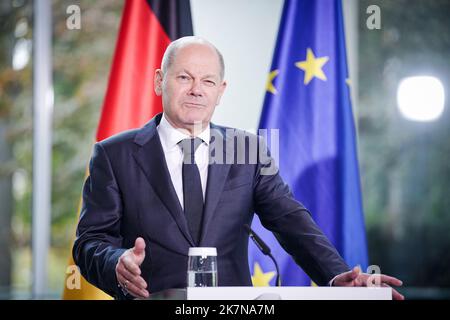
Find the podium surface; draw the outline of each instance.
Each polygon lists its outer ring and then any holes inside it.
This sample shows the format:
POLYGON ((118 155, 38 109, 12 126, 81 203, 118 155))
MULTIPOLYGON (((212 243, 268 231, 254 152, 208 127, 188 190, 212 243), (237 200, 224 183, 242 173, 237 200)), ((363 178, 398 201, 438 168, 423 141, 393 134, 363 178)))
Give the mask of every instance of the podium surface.
POLYGON ((149 299, 154 300, 392 300, 392 289, 384 287, 298 287, 289 286, 285 287, 190 287, 183 289, 172 289, 157 293, 151 294, 149 299))

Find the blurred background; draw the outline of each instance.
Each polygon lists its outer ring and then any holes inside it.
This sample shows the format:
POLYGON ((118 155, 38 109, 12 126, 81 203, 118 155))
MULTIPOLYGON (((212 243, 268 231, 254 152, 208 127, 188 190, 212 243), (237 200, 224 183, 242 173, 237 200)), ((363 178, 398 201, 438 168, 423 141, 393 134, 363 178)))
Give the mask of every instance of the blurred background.
MULTIPOLYGON (((446 0, 343 0, 354 112, 358 135, 358 146, 370 263, 380 266, 382 272, 402 279, 405 287, 400 290, 408 299, 450 299, 450 115, 448 99, 450 78, 450 1, 446 0), (379 29, 369 29, 367 9, 374 4, 380 9, 381 24, 379 29), (416 86, 429 88, 430 95, 413 108, 405 101, 414 96, 416 86)), ((52 149, 51 238, 48 260, 48 298, 61 298, 76 224, 81 190, 96 131, 107 83, 123 6, 120 0, 81 1, 53 0, 52 4, 53 30, 53 71, 54 101, 52 149), (67 29, 67 7, 75 4, 81 8, 81 29, 72 30, 67 29)), ((0 4, 0 299, 26 299, 32 297, 32 253, 31 249, 33 125, 32 92, 32 66, 40 61, 33 61, 33 0, 2 0, 0 4)), ((279 0, 254 0, 234 1, 191 0, 194 34, 206 37, 223 52, 226 64, 227 92, 213 119, 217 123, 256 131, 264 96, 266 77, 270 67, 283 1, 279 0), (234 116, 237 110, 245 114, 238 119, 234 116)))

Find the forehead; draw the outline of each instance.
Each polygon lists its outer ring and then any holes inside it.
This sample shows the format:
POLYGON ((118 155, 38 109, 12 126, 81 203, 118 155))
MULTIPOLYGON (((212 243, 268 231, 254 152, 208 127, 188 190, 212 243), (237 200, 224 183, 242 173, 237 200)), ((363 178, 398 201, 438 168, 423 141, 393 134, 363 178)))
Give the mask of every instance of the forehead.
POLYGON ((191 44, 178 49, 174 57, 173 66, 174 71, 178 72, 182 70, 186 70, 192 72, 208 73, 219 74, 220 70, 220 64, 218 55, 214 48, 207 45, 195 44, 191 44))

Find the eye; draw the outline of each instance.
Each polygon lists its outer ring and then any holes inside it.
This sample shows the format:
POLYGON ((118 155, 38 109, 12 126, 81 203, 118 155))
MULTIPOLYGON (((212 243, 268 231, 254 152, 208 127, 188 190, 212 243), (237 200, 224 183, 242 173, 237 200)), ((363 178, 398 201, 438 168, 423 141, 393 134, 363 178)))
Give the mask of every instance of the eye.
POLYGON ((185 82, 190 80, 190 77, 186 75, 179 75, 177 78, 181 81, 185 82))
POLYGON ((210 80, 205 80, 204 82, 206 85, 211 87, 216 85, 216 83, 214 81, 210 80))

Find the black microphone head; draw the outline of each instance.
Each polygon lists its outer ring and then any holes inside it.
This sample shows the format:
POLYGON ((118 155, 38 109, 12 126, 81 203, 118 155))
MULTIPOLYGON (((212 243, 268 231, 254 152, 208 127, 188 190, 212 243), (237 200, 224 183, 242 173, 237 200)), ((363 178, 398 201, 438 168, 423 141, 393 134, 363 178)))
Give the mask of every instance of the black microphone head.
POLYGON ((244 224, 244 227, 248 233, 250 237, 254 242, 259 249, 261 250, 264 255, 270 255, 271 251, 270 249, 258 235, 252 230, 248 224, 244 224))
POLYGON ((275 259, 271 254, 271 250, 270 249, 258 235, 252 230, 248 224, 243 225, 245 229, 258 248, 262 251, 263 254, 269 256, 275 264, 277 276, 276 285, 281 287, 281 283, 279 269, 278 265, 275 259))

